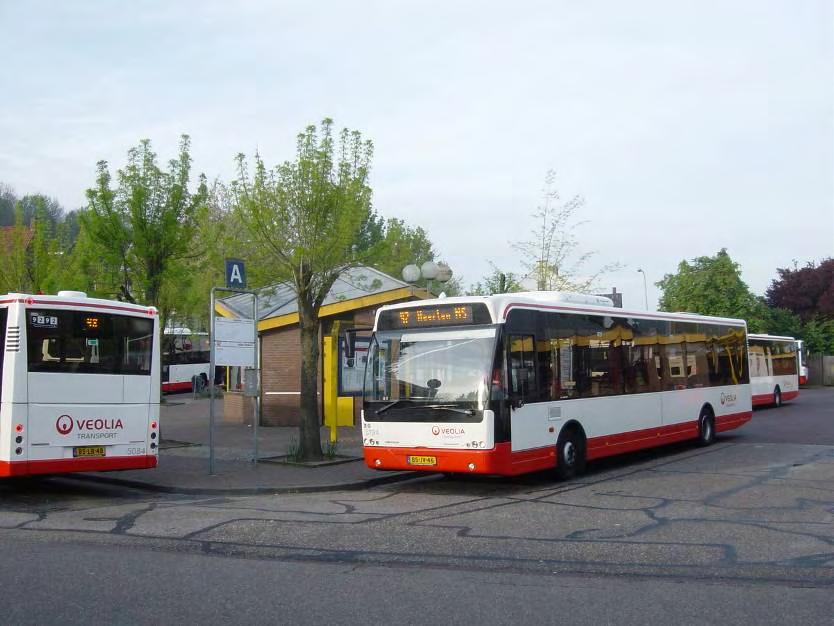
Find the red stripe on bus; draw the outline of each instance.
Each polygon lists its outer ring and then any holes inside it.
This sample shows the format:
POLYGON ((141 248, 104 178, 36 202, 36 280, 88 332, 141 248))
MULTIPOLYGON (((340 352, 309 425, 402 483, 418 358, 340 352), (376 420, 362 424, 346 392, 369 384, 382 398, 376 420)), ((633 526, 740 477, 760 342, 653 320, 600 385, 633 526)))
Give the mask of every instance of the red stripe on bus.
MULTIPOLYGON (((416 470, 442 472, 512 475, 556 468, 555 445, 513 452, 509 442, 496 444, 494 450, 468 450, 421 448, 364 447, 364 459, 369 468, 388 470, 416 470), (412 465, 408 463, 408 456, 435 457, 436 465, 412 465), (468 467, 474 463, 474 470, 468 467)), ((698 421, 687 422, 592 438, 587 441, 586 459, 592 460, 639 450, 697 438, 699 431, 698 421)), ((715 417, 716 432, 723 432, 739 427, 751 419, 752 410, 715 417)))
POLYGON ((761 394, 757 395, 752 395, 752 406, 759 406, 773 404, 774 400, 773 394, 761 394))
POLYGON ((10 461, 0 461, 0 477, 22 476, 40 474, 55 474, 91 471, 105 471, 139 469, 149 469, 157 466, 157 457, 153 455, 142 456, 87 458, 72 458, 49 460, 10 461))
POLYGON ((175 383, 168 382, 162 383, 162 391, 171 391, 192 390, 192 381, 186 381, 184 382, 173 382, 175 383))
MULTIPOLYGON (((752 396, 752 402, 753 406, 762 406, 775 404, 775 396, 772 392, 768 394, 760 394, 752 396)), ((795 399, 800 395, 798 391, 781 392, 781 398, 783 402, 795 399)))

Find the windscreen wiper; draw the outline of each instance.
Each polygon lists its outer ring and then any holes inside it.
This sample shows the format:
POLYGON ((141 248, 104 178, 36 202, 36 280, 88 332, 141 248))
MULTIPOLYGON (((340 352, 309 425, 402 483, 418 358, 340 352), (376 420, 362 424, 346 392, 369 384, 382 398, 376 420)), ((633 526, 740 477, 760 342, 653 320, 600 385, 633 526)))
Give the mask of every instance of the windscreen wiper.
POLYGON ((427 405, 426 408, 430 408, 436 410, 445 410, 463 414, 466 415, 471 416, 475 415, 475 411, 471 409, 464 409, 452 406, 453 405, 427 405))
POLYGON ((399 399, 391 402, 380 408, 375 410, 374 412, 376 415, 380 415, 393 407, 403 401, 402 399, 399 399))

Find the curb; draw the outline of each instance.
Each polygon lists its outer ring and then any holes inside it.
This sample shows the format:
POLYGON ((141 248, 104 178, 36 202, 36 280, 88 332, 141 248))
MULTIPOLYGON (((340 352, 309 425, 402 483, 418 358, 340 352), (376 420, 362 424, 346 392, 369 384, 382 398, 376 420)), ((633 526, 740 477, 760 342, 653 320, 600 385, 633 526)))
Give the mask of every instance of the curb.
POLYGON ((220 488, 204 488, 178 487, 163 485, 132 479, 125 479, 108 476, 101 476, 90 474, 75 474, 59 476, 62 480, 71 479, 108 484, 159 493, 186 495, 261 495, 270 494, 279 495, 317 493, 336 491, 353 491, 425 477, 426 474, 418 472, 398 472, 370 479, 350 482, 320 485, 280 487, 220 488))

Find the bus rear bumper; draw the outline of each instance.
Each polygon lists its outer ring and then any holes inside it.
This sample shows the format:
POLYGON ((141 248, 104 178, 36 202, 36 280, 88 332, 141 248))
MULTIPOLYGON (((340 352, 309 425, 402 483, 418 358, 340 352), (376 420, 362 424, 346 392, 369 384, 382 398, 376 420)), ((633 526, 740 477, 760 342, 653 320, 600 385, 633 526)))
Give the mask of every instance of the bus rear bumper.
POLYGON ((64 459, 25 461, 0 461, 0 477, 7 477, 97 471, 110 471, 140 469, 150 469, 157 466, 157 455, 145 455, 143 456, 87 458, 81 459, 70 458, 64 459))

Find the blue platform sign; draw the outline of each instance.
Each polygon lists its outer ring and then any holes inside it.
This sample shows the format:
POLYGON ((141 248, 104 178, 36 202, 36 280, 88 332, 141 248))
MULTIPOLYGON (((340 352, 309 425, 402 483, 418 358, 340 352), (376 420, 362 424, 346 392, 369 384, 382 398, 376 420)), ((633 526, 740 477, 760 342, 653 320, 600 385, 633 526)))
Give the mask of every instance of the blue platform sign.
POLYGON ((236 259, 225 259, 225 270, 226 288, 231 289, 246 289, 246 281, 245 264, 242 260, 236 259))

